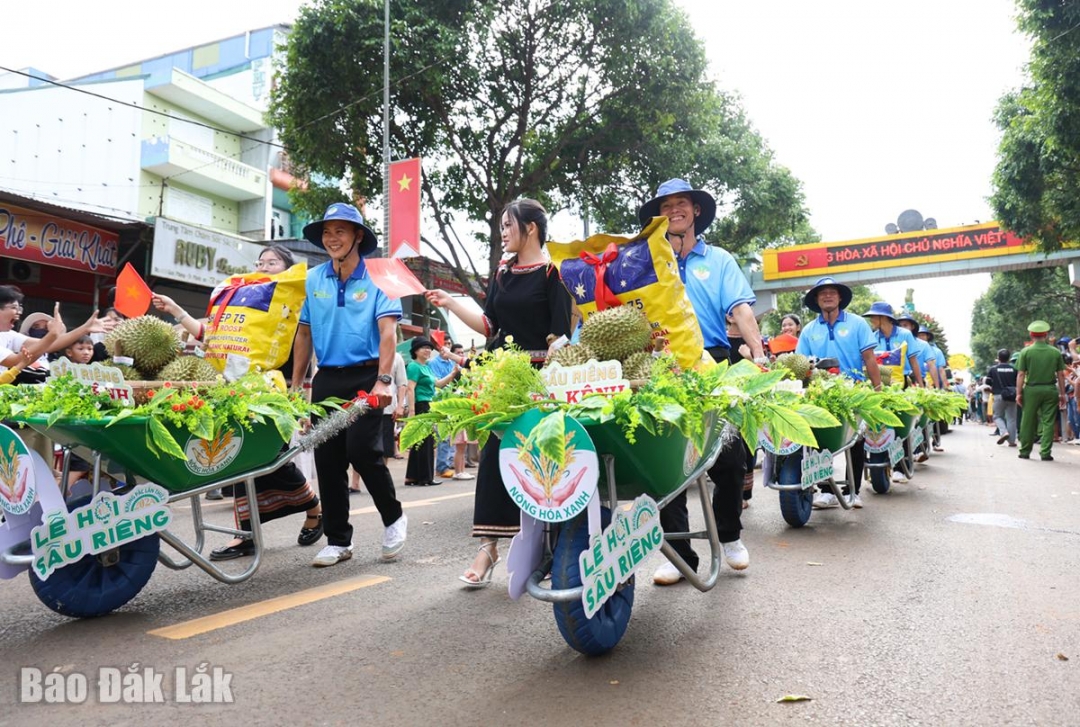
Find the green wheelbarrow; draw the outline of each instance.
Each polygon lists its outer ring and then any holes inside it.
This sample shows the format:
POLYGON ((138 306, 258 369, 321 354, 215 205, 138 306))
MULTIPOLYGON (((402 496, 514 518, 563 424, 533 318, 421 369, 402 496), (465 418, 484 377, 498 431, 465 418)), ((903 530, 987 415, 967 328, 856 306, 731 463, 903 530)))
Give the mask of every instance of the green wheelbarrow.
MULTIPOLYGON (((515 593, 515 575, 511 572, 511 596, 515 598, 524 593, 553 605, 555 621, 562 636, 573 649, 588 655, 599 655, 614 648, 626 632, 633 605, 635 584, 634 570, 651 550, 660 550, 698 590, 707 591, 715 586, 723 559, 706 473, 719 456, 723 445, 723 424, 713 415, 706 419, 708 433, 703 451, 672 426, 654 433, 638 429, 634 443, 629 442, 618 424, 611 421, 602 423, 586 418, 575 420, 582 428, 595 448, 597 476, 593 504, 600 513, 590 528, 590 515, 582 510, 562 522, 548 522, 522 517, 522 531, 511 546, 509 569, 520 569, 520 590, 515 593), (706 529, 696 532, 663 532, 659 525, 659 511, 692 487, 698 492, 706 529), (672 548, 670 540, 704 539, 710 544, 709 574, 701 577, 672 548), (533 531, 537 542, 531 557, 517 561, 518 548, 525 549, 533 531), (620 501, 634 500, 629 506, 620 507, 620 501), (619 563, 604 569, 603 563, 619 563)), ((507 462, 512 464, 517 454, 501 461, 505 485, 524 512, 536 515, 515 496, 516 485, 508 480, 507 462)), ((500 457, 506 457, 507 437, 504 429, 500 457)), ((514 474, 525 488, 529 478, 514 474)))
POLYGON ((0 486, 0 503, 5 517, 0 526, 0 578, 12 578, 26 570, 38 599, 54 611, 70 617, 91 617, 106 614, 133 599, 149 580, 158 562, 175 571, 195 565, 224 584, 245 582, 260 568, 263 538, 257 505, 250 508, 251 531, 211 524, 203 519, 200 495, 220 487, 246 482, 248 493, 254 493, 254 479, 278 470, 307 447, 303 444, 283 450, 283 439, 272 423, 253 423, 247 428, 234 421, 221 428, 213 440, 200 439, 167 423, 165 427, 184 451, 185 460, 154 451, 149 443, 148 420, 140 417, 94 420, 62 419, 52 422, 40 416, 16 421, 69 448, 79 446, 91 450, 89 477, 70 491, 57 484, 50 465, 24 444, 15 430, 0 424, 0 480, 16 483, 12 487, 0 486), (226 572, 203 556, 207 531, 252 538, 254 555, 242 573, 226 572), (195 539, 191 545, 170 529, 172 504, 189 499, 195 539), (127 471, 126 481, 111 489, 105 482, 103 460, 108 460, 127 471), (180 558, 160 550, 161 540, 174 549, 180 558), (132 475, 147 481, 138 485, 132 475))

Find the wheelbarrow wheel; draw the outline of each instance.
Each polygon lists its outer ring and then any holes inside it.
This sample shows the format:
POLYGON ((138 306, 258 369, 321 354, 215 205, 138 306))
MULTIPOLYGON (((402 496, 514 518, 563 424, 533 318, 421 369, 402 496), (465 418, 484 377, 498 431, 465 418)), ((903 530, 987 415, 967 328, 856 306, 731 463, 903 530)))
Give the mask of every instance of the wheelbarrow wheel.
MULTIPOLYGON (((780 491, 780 505, 783 518, 790 525, 797 528, 805 525, 809 520, 812 513, 813 497, 813 487, 795 491, 780 491)), ((777 480, 779 484, 784 485, 798 484, 801 480, 801 470, 802 456, 793 454, 784 458, 780 464, 777 480)))
MULTIPOLYGON (((614 648, 624 635, 630 619, 634 598, 634 579, 630 578, 590 619, 585 616, 584 607, 580 599, 554 604, 554 614, 557 626, 567 644, 578 652, 592 656, 603 654, 614 648)), ((579 567, 579 556, 589 545, 588 518, 584 512, 561 527, 554 549, 551 578, 553 589, 579 588, 582 584, 579 567)), ((602 522, 605 527, 610 521, 610 510, 602 507, 602 522)))
MULTIPOLYGON (((124 605, 137 595, 149 580, 156 566, 161 542, 156 533, 137 540, 126 543, 118 547, 83 559, 54 571, 47 580, 41 580, 32 569, 28 571, 31 585, 36 595, 43 604, 61 615, 77 618, 88 618, 106 614, 124 605)), ((85 504, 91 499, 84 496, 68 503, 69 510, 85 504)))
POLYGON ((870 485, 878 495, 884 495, 889 492, 890 477, 892 476, 891 468, 885 467, 887 459, 889 455, 885 453, 867 453, 866 460, 867 465, 879 465, 882 467, 867 467, 866 470, 870 476, 870 485))

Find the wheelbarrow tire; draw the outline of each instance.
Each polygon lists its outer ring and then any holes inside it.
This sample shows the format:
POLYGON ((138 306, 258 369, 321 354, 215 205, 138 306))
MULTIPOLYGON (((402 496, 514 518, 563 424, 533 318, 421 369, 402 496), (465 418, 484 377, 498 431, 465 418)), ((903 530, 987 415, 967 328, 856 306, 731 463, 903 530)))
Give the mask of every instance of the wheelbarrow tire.
MULTIPOLYGON (((634 579, 632 578, 612 595, 590 619, 585 616, 584 607, 580 599, 567 602, 555 603, 553 609, 557 626, 567 644, 578 652, 591 656, 601 655, 613 649, 623 637, 630 619, 634 598, 634 579)), ((589 545, 588 518, 584 512, 561 527, 554 549, 551 578, 553 589, 579 588, 582 584, 579 567, 579 556, 589 545)), ((602 524, 606 527, 610 520, 610 510, 602 507, 602 524)))
MULTIPOLYGON (((875 493, 880 494, 888 494, 891 482, 891 468, 886 466, 874 467, 867 467, 866 470, 869 474, 871 485, 875 493)), ((868 453, 867 458, 867 464, 878 464, 885 465, 888 457, 888 453, 868 453)))
MULTIPOLYGON (((813 496, 813 487, 795 491, 779 491, 781 512, 784 519, 790 526, 798 528, 804 526, 809 520, 812 514, 813 496)), ((784 458, 780 466, 777 478, 779 484, 784 485, 800 484, 801 478, 801 469, 802 457, 794 454, 784 458)))
MULTIPOLYGON (((47 580, 40 580, 32 568, 28 573, 34 593, 45 606, 62 615, 75 618, 88 618, 104 615, 126 604, 138 594, 149 580, 156 566, 160 547, 160 538, 156 533, 127 543, 111 551, 89 556, 53 572, 47 580), (108 565, 103 564, 100 557, 117 555, 117 561, 108 565)), ((88 503, 90 497, 81 497, 67 503, 70 510, 88 503)))

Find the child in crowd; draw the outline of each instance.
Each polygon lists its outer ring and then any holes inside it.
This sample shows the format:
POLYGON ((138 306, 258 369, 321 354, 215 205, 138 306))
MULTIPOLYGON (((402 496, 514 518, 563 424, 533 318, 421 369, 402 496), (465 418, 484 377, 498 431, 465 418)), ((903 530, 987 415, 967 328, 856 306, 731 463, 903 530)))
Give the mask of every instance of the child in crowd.
POLYGON ((87 334, 80 337, 63 351, 63 356, 73 363, 84 364, 90 363, 94 355, 94 343, 90 335, 87 334))

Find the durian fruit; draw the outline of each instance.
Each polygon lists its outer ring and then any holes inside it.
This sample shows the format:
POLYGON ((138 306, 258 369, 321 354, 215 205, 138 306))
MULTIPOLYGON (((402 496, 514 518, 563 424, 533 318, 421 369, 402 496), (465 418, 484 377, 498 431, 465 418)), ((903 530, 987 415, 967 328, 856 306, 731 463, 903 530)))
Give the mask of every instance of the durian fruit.
POLYGON ((214 367, 202 358, 197 356, 181 356, 162 368, 157 375, 160 380, 171 381, 211 381, 216 379, 218 372, 214 367))
POLYGON ((124 364, 118 364, 109 359, 106 363, 108 366, 119 369, 124 378, 125 381, 137 381, 144 380, 142 374, 134 367, 124 364))
POLYGON ((587 346, 580 344, 572 344, 561 347, 551 355, 545 364, 558 363, 563 366, 571 366, 585 364, 591 359, 596 358, 596 354, 587 346))
POLYGON ((892 381, 892 368, 888 366, 879 367, 881 382, 883 387, 891 386, 892 381))
POLYGON ((811 370, 809 359, 804 355, 796 353, 785 353, 777 357, 776 364, 788 370, 797 381, 805 381, 810 376, 811 370))
POLYGON ((622 364, 623 376, 624 378, 632 381, 637 380, 646 380, 651 378, 653 364, 655 360, 651 353, 642 351, 630 355, 622 364))
POLYGON ((134 366, 144 374, 152 375, 179 356, 181 344, 172 326, 161 319, 153 316, 145 315, 140 317, 121 321, 106 337, 104 343, 111 356, 120 355, 134 359, 134 366))
POLYGON ((643 312, 633 306, 623 305, 594 313, 583 323, 580 334, 580 342, 594 351, 598 360, 622 360, 635 353, 647 350, 651 342, 651 325, 643 312))

